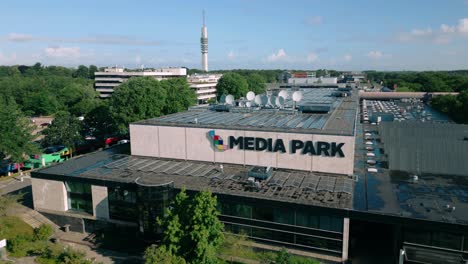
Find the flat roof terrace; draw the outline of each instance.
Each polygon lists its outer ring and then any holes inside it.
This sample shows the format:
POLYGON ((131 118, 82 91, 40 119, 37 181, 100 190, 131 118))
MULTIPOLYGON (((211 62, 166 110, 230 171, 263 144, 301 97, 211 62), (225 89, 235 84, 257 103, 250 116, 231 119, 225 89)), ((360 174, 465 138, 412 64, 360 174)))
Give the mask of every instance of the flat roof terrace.
POLYGON ((114 148, 107 150, 93 153, 73 159, 32 173, 34 178, 42 178, 54 180, 71 180, 76 179, 89 180, 95 184, 123 183, 147 186, 155 186, 172 185, 177 189, 184 188, 195 191, 210 190, 216 194, 226 194, 236 196, 278 201, 333 208, 347 209, 352 208, 353 180, 343 175, 284 170, 275 170, 269 178, 256 184, 248 181, 248 171, 252 166, 232 165, 224 165, 222 170, 219 165, 211 163, 153 158, 134 156, 119 153, 119 148, 114 148))
POLYGON ((197 127, 222 129, 266 131, 297 133, 309 133, 339 135, 354 135, 356 115, 358 105, 357 96, 346 97, 344 98, 333 97, 332 94, 337 89, 307 89, 303 91, 304 98, 297 106, 330 106, 330 112, 326 113, 305 113, 294 111, 288 106, 292 105, 292 100, 286 100, 284 109, 252 107, 251 108, 241 107, 233 107, 226 111, 216 111, 212 109, 202 108, 193 109, 188 111, 146 120, 135 122, 135 125, 176 126, 187 127, 197 127))

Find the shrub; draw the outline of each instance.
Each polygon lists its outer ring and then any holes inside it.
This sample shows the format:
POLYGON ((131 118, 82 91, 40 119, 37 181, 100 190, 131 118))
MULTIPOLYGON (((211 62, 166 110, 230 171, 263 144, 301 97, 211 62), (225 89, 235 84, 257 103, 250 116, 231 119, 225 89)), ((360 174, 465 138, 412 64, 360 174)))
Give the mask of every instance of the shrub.
POLYGON ((49 239, 52 235, 54 232, 53 228, 49 225, 45 224, 43 224, 37 228, 34 229, 34 240, 37 241, 45 241, 49 239))

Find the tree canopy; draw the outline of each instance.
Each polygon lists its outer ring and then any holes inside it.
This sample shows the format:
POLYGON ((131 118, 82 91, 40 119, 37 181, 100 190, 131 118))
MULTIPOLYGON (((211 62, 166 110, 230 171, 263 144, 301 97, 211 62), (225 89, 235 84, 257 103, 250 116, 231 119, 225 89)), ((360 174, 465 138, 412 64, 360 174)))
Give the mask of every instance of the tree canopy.
POLYGON ((216 207, 217 202, 216 197, 207 191, 203 191, 196 194, 192 200, 183 189, 175 198, 170 208, 166 209, 164 217, 158 220, 158 224, 164 229, 163 244, 165 252, 170 256, 178 256, 183 258, 190 263, 217 263, 217 251, 223 240, 223 225, 218 218, 219 213, 216 207))
POLYGON ((56 114, 52 124, 47 127, 47 128, 41 132, 45 136, 41 143, 45 146, 62 145, 69 147, 74 147, 80 144, 84 140, 81 134, 82 128, 82 123, 74 116, 67 112, 60 112, 56 114))
POLYGON ((25 160, 25 155, 36 151, 37 149, 32 143, 34 136, 32 135, 33 127, 29 120, 24 117, 18 106, 11 97, 0 97, 0 151, 0 159, 9 158, 15 162, 21 162, 25 160))
POLYGON ((236 98, 244 97, 249 90, 248 84, 244 77, 236 73, 226 73, 220 78, 218 82, 216 87, 217 89, 217 93, 218 97, 222 95, 226 95, 230 94, 234 96, 236 98))
POLYGON ((132 78, 115 88, 113 95, 110 100, 110 110, 112 114, 118 130, 121 133, 127 133, 129 123, 136 121, 160 116, 163 112, 167 97, 166 91, 158 81, 150 77, 141 77, 137 78, 132 78))
POLYGON ((256 73, 255 73, 253 74, 252 74, 247 77, 248 89, 256 94, 261 94, 266 92, 266 82, 264 78, 260 75, 256 73))

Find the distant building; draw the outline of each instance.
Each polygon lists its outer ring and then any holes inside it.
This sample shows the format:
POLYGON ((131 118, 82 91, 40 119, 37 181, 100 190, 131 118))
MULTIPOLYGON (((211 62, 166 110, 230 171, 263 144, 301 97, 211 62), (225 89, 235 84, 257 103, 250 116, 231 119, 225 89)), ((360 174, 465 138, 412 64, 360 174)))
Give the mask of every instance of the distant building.
POLYGON ((314 77, 304 77, 296 78, 298 77, 293 77, 288 79, 288 84, 337 84, 338 80, 338 78, 336 77, 318 77, 320 78, 314 77))
POLYGON ((216 86, 218 82, 222 75, 223 74, 202 74, 200 75, 196 74, 188 77, 187 80, 189 84, 190 88, 194 89, 197 95, 198 103, 200 105, 207 104, 209 99, 216 99, 216 86))
POLYGON ((111 97, 115 87, 121 84, 127 80, 132 77, 138 77, 149 76, 153 77, 158 80, 160 80, 177 77, 187 77, 187 68, 163 68, 151 70, 137 71, 125 71, 124 68, 116 67, 111 68, 107 68, 102 72, 95 72, 95 89, 99 94, 100 98, 107 98, 111 97))

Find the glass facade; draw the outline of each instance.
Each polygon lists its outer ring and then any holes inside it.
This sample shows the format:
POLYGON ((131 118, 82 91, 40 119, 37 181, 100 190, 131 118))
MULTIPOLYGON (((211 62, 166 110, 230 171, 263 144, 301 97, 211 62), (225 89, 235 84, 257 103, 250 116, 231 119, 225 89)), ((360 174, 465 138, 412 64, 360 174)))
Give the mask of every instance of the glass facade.
POLYGON ((69 210, 73 211, 82 212, 93 214, 92 198, 91 189, 91 185, 83 183, 75 182, 70 182, 66 181, 65 184, 67 192, 67 196, 68 206, 69 210))
POLYGON ((138 198, 141 199, 141 203, 139 203, 140 219, 140 224, 142 225, 144 232, 155 233, 159 233, 160 231, 156 222, 157 217, 163 216, 165 208, 168 207, 173 198, 173 184, 168 185, 151 187, 138 186, 138 198))
POLYGON ((138 221, 137 193, 136 191, 128 188, 117 186, 119 187, 108 187, 109 212, 110 219, 122 220, 127 221, 138 221))
POLYGON ((225 225, 225 231, 240 234, 244 234, 251 238, 262 241, 319 250, 340 254, 342 247, 343 218, 326 214, 321 214, 307 210, 296 209, 293 207, 289 208, 271 203, 254 202, 250 203, 246 202, 236 202, 231 199, 224 199, 218 196, 218 208, 221 214, 221 220, 225 225))
POLYGON ((428 246, 457 250, 462 251, 462 250, 467 251, 466 243, 468 242, 468 237, 464 238, 465 240, 463 244, 463 235, 448 232, 432 231, 418 229, 414 229, 406 228, 404 231, 404 241, 406 242, 428 246), (461 248, 464 243, 464 249, 461 248))

